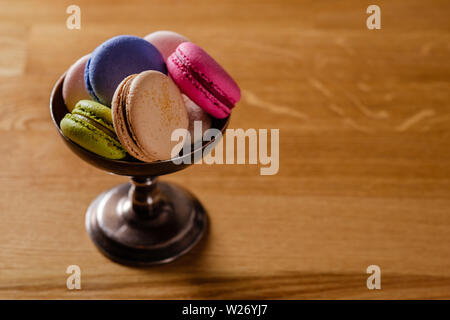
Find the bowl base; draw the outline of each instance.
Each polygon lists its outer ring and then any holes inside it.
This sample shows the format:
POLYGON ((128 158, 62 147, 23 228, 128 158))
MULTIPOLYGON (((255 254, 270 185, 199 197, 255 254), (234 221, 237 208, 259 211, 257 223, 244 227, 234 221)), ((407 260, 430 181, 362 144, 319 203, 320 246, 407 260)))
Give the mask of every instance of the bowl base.
POLYGON ((144 219, 139 217, 133 212, 132 205, 129 195, 133 184, 129 183, 117 186, 103 193, 92 202, 87 211, 86 218, 86 226, 88 233, 93 241, 103 254, 117 263, 134 266, 146 266, 167 263, 181 256, 193 248, 203 235, 207 226, 207 218, 206 211, 197 199, 187 191, 177 185, 156 181, 161 198, 165 201, 160 201, 158 206, 154 206, 155 214, 144 219))

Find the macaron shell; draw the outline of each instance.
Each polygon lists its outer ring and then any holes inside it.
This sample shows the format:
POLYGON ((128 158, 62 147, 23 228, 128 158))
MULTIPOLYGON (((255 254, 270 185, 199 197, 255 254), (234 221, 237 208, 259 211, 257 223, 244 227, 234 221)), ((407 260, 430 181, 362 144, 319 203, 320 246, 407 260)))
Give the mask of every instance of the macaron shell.
POLYGON ((215 89, 228 98, 233 105, 239 101, 241 96, 240 88, 229 74, 223 69, 221 65, 217 62, 205 51, 194 43, 186 42, 179 45, 176 50, 190 65, 190 67, 194 69, 213 85, 215 89))
POLYGON ((147 70, 156 70, 165 73, 166 67, 161 53, 149 42, 141 38, 133 36, 118 36, 108 40, 95 49, 86 65, 85 76, 86 87, 94 99, 105 105, 110 106, 115 91, 120 82, 129 75, 141 72, 147 70))
POLYGON ((86 64, 84 74, 85 87, 91 98, 93 100, 97 102, 100 102, 99 98, 97 97, 90 81, 90 65, 91 59, 90 57, 86 64))
POLYGON ((140 160, 147 162, 156 161, 157 159, 151 157, 141 150, 140 148, 133 139, 132 135, 128 127, 126 115, 126 96, 130 85, 132 81, 137 75, 130 75, 121 82, 117 88, 113 97, 111 110, 114 128, 118 138, 122 145, 128 152, 132 156, 140 160))
POLYGON ((126 111, 128 124, 132 133, 133 137, 140 149, 153 158, 160 160, 170 159, 175 146, 178 146, 177 154, 183 146, 177 141, 171 141, 172 132, 177 129, 188 129, 188 115, 180 92, 176 85, 170 78, 159 72, 153 71, 147 71, 140 74, 133 79, 126 102, 126 111))
POLYGON ((88 60, 89 60, 90 54, 89 54, 82 57, 75 62, 68 70, 65 77, 62 90, 63 99, 69 111, 72 111, 78 101, 85 99, 91 99, 90 95, 87 90, 85 85, 84 76, 85 67, 88 60))
POLYGON ((188 97, 212 116, 219 119, 226 118, 231 113, 231 109, 220 101, 206 89, 193 77, 188 69, 179 61, 177 57, 172 54, 167 61, 167 66, 170 76, 180 89, 182 93, 188 97))
POLYGON ((148 41, 156 47, 162 55, 165 62, 169 56, 173 53, 180 44, 184 42, 188 42, 189 40, 183 36, 175 32, 163 30, 164 31, 157 31, 147 35, 143 38, 148 41))
POLYGON ((191 42, 186 42, 179 45, 176 50, 167 60, 167 67, 170 75, 180 88, 180 90, 212 116, 218 118, 225 118, 231 113, 231 109, 240 99, 240 90, 236 83, 220 65, 202 49, 191 42), (198 77, 202 78, 202 82, 206 83, 214 89, 215 93, 198 81, 198 77), (224 98, 227 102, 225 105, 224 98))
POLYGON ((71 114, 68 114, 61 120, 60 127, 65 136, 74 142, 86 149, 101 156, 111 159, 123 159, 126 155, 125 150, 121 147, 120 143, 115 140, 94 126, 93 126, 88 123, 81 121, 71 114))

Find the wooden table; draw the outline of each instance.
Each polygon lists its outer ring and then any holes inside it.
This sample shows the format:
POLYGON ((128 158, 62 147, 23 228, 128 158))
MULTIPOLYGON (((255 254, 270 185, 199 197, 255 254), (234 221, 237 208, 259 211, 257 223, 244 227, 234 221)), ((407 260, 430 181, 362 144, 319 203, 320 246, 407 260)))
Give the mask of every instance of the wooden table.
POLYGON ((81 30, 66 29, 66 9, 73 1, 0 1, 0 149, 3 159, 0 169, 0 298, 143 298, 147 299, 212 298, 353 298, 450 298, 450 5, 450 1, 371 1, 381 7, 381 30, 367 30, 365 1, 133 1, 78 1, 82 14, 81 30), (81 161, 64 146, 50 120, 48 105, 51 88, 60 75, 79 57, 91 51, 104 40, 119 34, 144 35, 158 29, 174 30, 184 34, 210 52, 235 78, 242 89, 242 100, 233 112, 231 128, 280 128, 280 169, 277 175, 261 176, 257 165, 196 165, 184 171, 162 178, 188 187, 208 209, 211 225, 208 237, 188 255, 171 264, 147 269, 130 268, 113 263, 100 254, 85 232, 84 215, 89 204, 99 193, 127 180, 98 170, 81 161), (80 265, 82 290, 66 289, 66 268, 70 265, 80 265), (368 290, 366 269, 370 264, 381 267, 381 290, 368 290))

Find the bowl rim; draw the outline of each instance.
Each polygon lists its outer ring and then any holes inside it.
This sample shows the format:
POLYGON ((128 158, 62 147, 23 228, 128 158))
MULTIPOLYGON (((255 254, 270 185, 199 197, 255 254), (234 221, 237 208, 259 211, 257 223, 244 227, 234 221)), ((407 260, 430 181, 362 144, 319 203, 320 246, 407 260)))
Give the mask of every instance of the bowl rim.
MULTIPOLYGON (((60 89, 62 90, 63 83, 67 72, 64 72, 58 79, 53 87, 50 98, 50 102, 49 106, 51 118, 54 125, 58 131, 60 135, 66 142, 75 147, 88 153, 92 157, 97 159, 100 161, 106 161, 112 164, 116 164, 121 166, 125 165, 140 166, 149 166, 157 164, 171 163, 175 163, 175 161, 179 161, 182 165, 183 159, 192 158, 193 155, 202 150, 212 143, 215 142, 216 138, 215 136, 209 141, 205 143, 199 148, 193 150, 188 154, 165 160, 159 160, 151 162, 144 162, 138 159, 135 161, 131 161, 111 159, 98 155, 80 146, 69 139, 64 135, 60 127, 59 123, 57 123, 53 110, 54 99, 56 94, 56 91, 60 89)), ((222 128, 213 128, 219 130, 222 134, 226 129, 230 121, 231 115, 226 118, 217 120, 221 121, 225 121, 222 128)), ((69 113, 69 110, 66 112, 69 113)))

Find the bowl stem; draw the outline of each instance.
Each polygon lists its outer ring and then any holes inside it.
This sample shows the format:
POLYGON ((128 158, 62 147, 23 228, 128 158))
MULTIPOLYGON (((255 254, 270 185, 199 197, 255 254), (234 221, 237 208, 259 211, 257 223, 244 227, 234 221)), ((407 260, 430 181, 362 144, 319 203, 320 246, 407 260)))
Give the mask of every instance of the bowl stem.
POLYGON ((129 197, 131 201, 132 205, 132 212, 134 212, 136 220, 152 220, 157 219, 161 212, 160 207, 164 202, 160 191, 157 184, 157 177, 131 177, 132 184, 129 193, 129 197))

